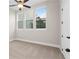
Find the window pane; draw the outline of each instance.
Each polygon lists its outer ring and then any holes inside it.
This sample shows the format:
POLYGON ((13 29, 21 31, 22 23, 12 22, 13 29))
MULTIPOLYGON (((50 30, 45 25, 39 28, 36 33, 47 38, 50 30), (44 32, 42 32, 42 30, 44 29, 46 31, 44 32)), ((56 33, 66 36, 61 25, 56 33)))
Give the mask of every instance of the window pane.
POLYGON ((24 13, 20 13, 19 15, 18 13, 18 22, 20 20, 24 20, 24 13))
POLYGON ((23 21, 18 21, 18 28, 23 28, 23 21))
POLYGON ((46 28, 46 20, 42 20, 42 17, 40 20, 36 20, 36 28, 46 28))
POLYGON ((46 18, 47 12, 47 11, 46 7, 38 7, 37 9, 36 7, 35 14, 36 12, 36 17, 45 18, 46 18))
POLYGON ((26 28, 33 28, 33 20, 26 20, 26 28))

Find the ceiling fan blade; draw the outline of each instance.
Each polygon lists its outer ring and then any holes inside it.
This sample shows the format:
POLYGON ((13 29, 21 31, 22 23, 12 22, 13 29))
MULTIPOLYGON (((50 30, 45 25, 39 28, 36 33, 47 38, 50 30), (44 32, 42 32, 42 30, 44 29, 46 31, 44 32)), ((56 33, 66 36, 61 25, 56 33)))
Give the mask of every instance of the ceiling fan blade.
POLYGON ((24 7, 31 8, 30 6, 24 5, 23 4, 24 7))
POLYGON ((30 0, 24 0, 24 3, 28 1, 30 0))
POLYGON ((16 5, 8 5, 11 7, 18 6, 16 5))
POLYGON ((15 0, 16 2, 18 1, 16 0, 15 0))

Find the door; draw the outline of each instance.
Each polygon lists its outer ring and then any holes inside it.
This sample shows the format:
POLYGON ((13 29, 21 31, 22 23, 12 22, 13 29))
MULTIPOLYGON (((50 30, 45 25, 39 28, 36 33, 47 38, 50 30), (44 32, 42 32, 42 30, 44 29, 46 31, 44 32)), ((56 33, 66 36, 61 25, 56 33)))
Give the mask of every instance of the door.
POLYGON ((61 50, 65 58, 66 59, 70 59, 70 19, 69 14, 70 16, 69 11, 69 0, 61 0, 61 50))

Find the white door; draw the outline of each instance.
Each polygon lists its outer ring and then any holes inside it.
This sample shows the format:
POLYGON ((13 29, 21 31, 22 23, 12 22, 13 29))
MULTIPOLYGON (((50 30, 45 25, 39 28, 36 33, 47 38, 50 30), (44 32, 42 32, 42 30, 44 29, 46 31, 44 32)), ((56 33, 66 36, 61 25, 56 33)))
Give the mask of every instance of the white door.
POLYGON ((66 59, 70 59, 70 51, 69 53, 70 49, 70 18, 69 14, 70 16, 69 11, 69 0, 61 0, 61 50, 65 58, 66 59))

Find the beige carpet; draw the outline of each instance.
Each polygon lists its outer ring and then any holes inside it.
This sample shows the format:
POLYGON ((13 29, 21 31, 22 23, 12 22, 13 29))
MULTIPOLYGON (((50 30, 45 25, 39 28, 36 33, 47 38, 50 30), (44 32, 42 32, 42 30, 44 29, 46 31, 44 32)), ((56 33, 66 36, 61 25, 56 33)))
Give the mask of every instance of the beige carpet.
POLYGON ((59 49, 45 46, 34 44, 25 42, 17 41, 13 41, 11 42, 10 43, 10 48, 9 46, 10 51, 9 49, 10 54, 9 52, 10 58, 8 59, 64 59, 64 58, 59 49))

